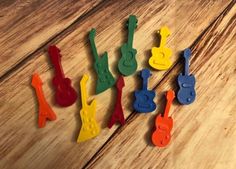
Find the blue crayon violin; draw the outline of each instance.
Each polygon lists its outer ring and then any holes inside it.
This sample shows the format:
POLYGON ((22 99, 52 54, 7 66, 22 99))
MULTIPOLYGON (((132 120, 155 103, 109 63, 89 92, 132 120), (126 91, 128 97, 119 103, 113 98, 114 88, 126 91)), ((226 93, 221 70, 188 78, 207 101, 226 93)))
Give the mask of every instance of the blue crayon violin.
POLYGON ((143 82, 142 89, 138 91, 135 91, 134 96, 135 94, 135 101, 133 105, 134 109, 138 112, 143 113, 151 112, 155 110, 156 109, 156 105, 153 100, 155 96, 155 92, 151 90, 148 90, 147 87, 148 83, 148 79, 151 75, 150 70, 148 69, 143 69, 141 72, 141 76, 143 80, 143 82))
POLYGON ((194 102, 196 96, 195 87, 195 79, 194 75, 189 75, 189 59, 191 55, 191 50, 188 48, 184 50, 183 55, 183 56, 185 60, 185 64, 184 73, 181 73, 179 74, 177 79, 179 87, 179 90, 177 94, 177 98, 180 103, 186 105, 190 104, 193 102, 194 102))

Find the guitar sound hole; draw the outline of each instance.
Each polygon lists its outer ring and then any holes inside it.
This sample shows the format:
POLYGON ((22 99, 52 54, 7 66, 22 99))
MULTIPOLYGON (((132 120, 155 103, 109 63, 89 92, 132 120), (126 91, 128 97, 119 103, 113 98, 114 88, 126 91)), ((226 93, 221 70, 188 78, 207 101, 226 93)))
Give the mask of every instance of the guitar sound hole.
POLYGON ((159 53, 160 57, 164 58, 165 56, 166 55, 162 52, 159 53))
POLYGON ((132 66, 131 62, 129 61, 124 61, 123 65, 127 66, 128 67, 132 66))

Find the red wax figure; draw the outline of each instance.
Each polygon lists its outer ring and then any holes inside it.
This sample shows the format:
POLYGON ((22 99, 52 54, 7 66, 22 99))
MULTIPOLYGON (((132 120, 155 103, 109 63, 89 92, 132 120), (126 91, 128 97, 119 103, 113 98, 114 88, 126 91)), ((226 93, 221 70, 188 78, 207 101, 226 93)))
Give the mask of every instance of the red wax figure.
POLYGON ((123 115, 122 100, 121 102, 122 96, 122 88, 125 86, 124 79, 121 75, 116 82, 117 93, 117 97, 115 107, 115 109, 108 124, 108 128, 110 128, 117 122, 118 122, 122 125, 126 124, 125 123, 124 114, 123 115))
POLYGON ((60 50, 55 46, 49 46, 48 51, 50 59, 55 69, 55 75, 52 81, 55 89, 55 99, 56 103, 63 107, 66 107, 71 105, 75 102, 77 98, 77 94, 75 90, 72 88, 71 83, 71 79, 65 77, 61 64, 61 59, 60 50))

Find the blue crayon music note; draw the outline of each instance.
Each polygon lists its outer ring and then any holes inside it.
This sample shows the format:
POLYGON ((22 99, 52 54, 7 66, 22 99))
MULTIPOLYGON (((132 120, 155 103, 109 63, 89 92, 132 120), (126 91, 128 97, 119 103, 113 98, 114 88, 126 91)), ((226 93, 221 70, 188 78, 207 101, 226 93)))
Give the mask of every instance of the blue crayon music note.
POLYGON ((155 92, 147 89, 148 83, 148 79, 151 75, 150 70, 148 69, 143 69, 141 72, 141 76, 143 80, 142 90, 135 91, 134 96, 135 94, 135 101, 133 105, 134 109, 138 112, 143 113, 151 112, 155 110, 156 109, 156 105, 153 100, 155 96, 155 92))
POLYGON ((196 82, 194 75, 189 75, 189 59, 191 55, 191 50, 188 48, 184 50, 183 55, 183 56, 185 60, 185 64, 184 73, 181 73, 179 74, 177 79, 179 87, 179 90, 177 94, 177 98, 180 103, 185 105, 190 104, 193 102, 194 102, 196 96, 195 87, 195 80, 196 82))

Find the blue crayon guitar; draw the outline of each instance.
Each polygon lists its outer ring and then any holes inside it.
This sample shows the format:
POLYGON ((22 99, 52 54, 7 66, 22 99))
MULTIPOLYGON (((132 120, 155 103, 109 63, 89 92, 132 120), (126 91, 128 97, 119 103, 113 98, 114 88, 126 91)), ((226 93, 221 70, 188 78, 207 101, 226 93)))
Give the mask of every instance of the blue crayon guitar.
POLYGON ((195 79, 194 75, 189 75, 189 59, 191 55, 191 50, 188 48, 184 50, 183 55, 183 56, 185 60, 185 64, 184 73, 179 74, 177 79, 179 87, 179 90, 177 94, 177 98, 180 103, 186 105, 190 104, 193 102, 194 102, 196 96, 195 87, 195 79))
POLYGON ((138 112, 143 113, 151 112, 155 110, 156 109, 156 105, 153 100, 155 96, 155 92, 147 89, 148 79, 151 75, 149 69, 143 69, 141 72, 141 76, 143 80, 143 82, 142 89, 138 91, 135 91, 134 96, 135 94, 135 101, 133 105, 134 109, 138 112))

